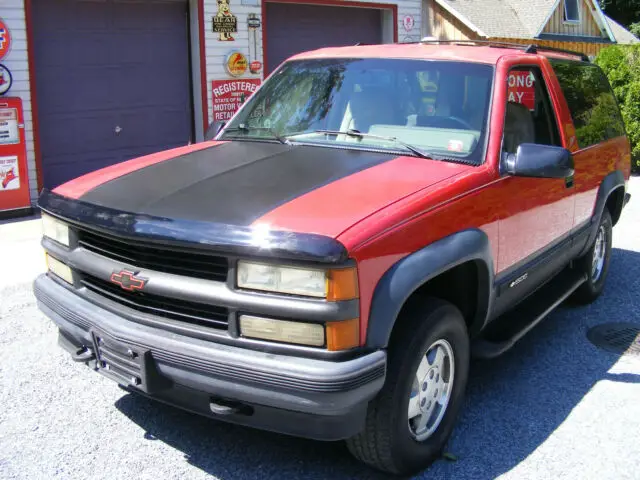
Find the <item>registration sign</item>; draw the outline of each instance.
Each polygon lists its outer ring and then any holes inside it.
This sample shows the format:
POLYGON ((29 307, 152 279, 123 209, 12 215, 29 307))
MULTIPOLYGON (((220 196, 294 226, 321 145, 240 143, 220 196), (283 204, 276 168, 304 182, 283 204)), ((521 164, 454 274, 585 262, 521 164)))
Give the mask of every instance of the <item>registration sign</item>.
POLYGON ((261 79, 236 79, 232 80, 216 80, 212 81, 213 121, 227 121, 232 117, 241 105, 243 100, 245 100, 256 91, 261 82, 261 79))

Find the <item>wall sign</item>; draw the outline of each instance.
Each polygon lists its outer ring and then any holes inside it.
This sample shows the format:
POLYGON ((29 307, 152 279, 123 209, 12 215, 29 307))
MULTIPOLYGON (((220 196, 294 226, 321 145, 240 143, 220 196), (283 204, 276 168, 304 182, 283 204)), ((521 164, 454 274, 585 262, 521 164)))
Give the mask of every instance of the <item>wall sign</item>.
POLYGON ((0 158, 0 193, 9 190, 16 190, 20 188, 20 183, 18 159, 18 156, 5 156, 0 158))
POLYGON ((403 18, 403 25, 406 31, 410 31, 414 28, 415 22, 414 17, 410 15, 408 15, 403 18))
POLYGON ((243 101, 253 94, 261 83, 261 79, 249 79, 235 80, 216 80, 212 81, 213 117, 213 121, 227 121, 233 116, 240 106, 243 101))
POLYGON ((252 61, 250 64, 249 69, 252 74, 257 74, 261 72, 262 68, 262 63, 259 61, 252 61))
POLYGON ((531 110, 535 110, 535 78, 533 72, 529 71, 516 71, 510 73, 508 79, 508 101, 511 102, 521 103, 531 110))
POLYGON ((244 75, 248 68, 248 63, 247 59, 244 54, 239 51, 233 51, 228 54, 225 60, 225 68, 228 74, 234 77, 238 77, 244 75))
POLYGON ((10 49, 11 45, 11 35, 9 30, 4 21, 0 17, 0 60, 6 56, 10 49))
POLYGON ((221 41, 234 41, 235 39, 231 34, 237 32, 237 17, 233 15, 230 9, 230 0, 217 0, 218 9, 217 13, 213 18, 213 32, 219 34, 218 39, 221 41))
POLYGON ((12 81, 13 81, 11 73, 4 65, 0 64, 0 95, 3 95, 8 92, 12 85, 12 81))

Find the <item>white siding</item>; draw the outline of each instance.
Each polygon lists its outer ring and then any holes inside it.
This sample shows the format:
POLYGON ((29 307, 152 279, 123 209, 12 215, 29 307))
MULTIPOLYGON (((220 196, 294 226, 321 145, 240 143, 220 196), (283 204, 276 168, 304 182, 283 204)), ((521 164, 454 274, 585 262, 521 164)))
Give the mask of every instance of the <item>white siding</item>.
POLYGON ((1 0, 2 5, 0 16, 8 26, 12 39, 12 46, 7 56, 0 61, 11 71, 13 78, 13 85, 7 96, 18 97, 22 98, 25 117, 25 123, 29 182, 32 204, 37 199, 37 183, 33 137, 33 131, 27 50, 25 15, 23 0, 1 0))
MULTIPOLYGON (((218 40, 218 34, 212 33, 212 17, 217 13, 217 0, 205 0, 205 10, 204 15, 207 76, 207 109, 210 122, 212 113, 212 99, 211 84, 212 80, 222 80, 231 78, 224 69, 225 58, 230 50, 239 50, 249 58, 250 52, 248 29, 246 28, 248 15, 252 12, 261 18, 261 6, 251 6, 241 5, 240 0, 231 0, 231 11, 237 18, 239 32, 234 35, 235 42, 222 42, 218 40)), ((399 0, 395 1, 379 0, 368 0, 369 3, 398 4, 398 41, 418 41, 421 37, 422 0, 399 0), (407 33, 403 25, 403 18, 410 14, 414 19, 414 28, 407 33)), ((263 63, 262 39, 263 27, 257 31, 257 59, 263 63)), ((247 74, 245 78, 261 78, 261 75, 247 74)), ((355 1, 350 3, 359 3, 355 1)))
MULTIPOLYGON (((12 49, 2 61, 12 72, 14 83, 8 95, 21 97, 24 105, 29 181, 32 204, 37 200, 37 183, 33 136, 33 131, 28 64, 24 0, 0 0, 2 4, 0 15, 6 23, 12 34, 12 49)), ((253 53, 257 59, 263 63, 262 38, 263 28, 257 30, 257 51, 250 52, 247 18, 251 12, 261 18, 261 6, 250 6, 242 5, 240 0, 231 0, 231 11, 237 17, 239 32, 234 35, 235 42, 218 42, 218 35, 212 32, 212 18, 217 12, 217 0, 204 0, 204 28, 205 32, 207 111, 211 119, 211 81, 230 78, 224 70, 224 59, 230 50, 239 50, 248 56, 253 53)), ((399 42, 419 40, 422 28, 422 0, 367 0, 371 3, 398 4, 398 38, 399 42), (414 27, 409 33, 404 29, 403 18, 410 14, 414 19, 414 27)), ((260 78, 261 75, 247 74, 245 78, 260 78)), ((197 42, 193 42, 193 48, 198 49, 197 42)))

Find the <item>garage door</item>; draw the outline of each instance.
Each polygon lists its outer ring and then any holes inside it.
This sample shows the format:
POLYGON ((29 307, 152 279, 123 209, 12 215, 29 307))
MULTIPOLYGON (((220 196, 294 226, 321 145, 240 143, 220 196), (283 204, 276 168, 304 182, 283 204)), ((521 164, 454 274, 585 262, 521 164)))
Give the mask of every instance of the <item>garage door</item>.
POLYGON ((33 22, 35 73, 37 92, 37 111, 44 186, 51 188, 84 173, 145 154, 188 143, 192 129, 186 0, 143 1, 121 0, 33 0, 33 22))
POLYGON ((312 5, 298 5, 290 3, 271 3, 267 3, 265 30, 267 37, 267 72, 270 72, 291 55, 308 50, 331 46, 355 45, 357 43, 382 43, 382 11, 377 9, 312 5))

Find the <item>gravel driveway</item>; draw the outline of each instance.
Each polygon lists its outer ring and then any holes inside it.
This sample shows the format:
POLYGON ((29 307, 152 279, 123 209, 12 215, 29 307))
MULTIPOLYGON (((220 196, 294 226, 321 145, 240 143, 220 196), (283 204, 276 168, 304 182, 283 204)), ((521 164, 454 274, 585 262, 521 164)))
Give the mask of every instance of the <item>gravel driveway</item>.
MULTIPOLYGON (((187 479, 284 478, 382 478, 351 459, 342 443, 329 444, 292 438, 208 420, 123 392, 112 382, 74 362, 56 345, 56 329, 36 308, 30 282, 44 267, 39 241, 39 220, 0 223, 0 478, 109 478, 187 479)), ((488 479, 498 477, 509 479, 640 479, 640 356, 617 356, 594 348, 584 336, 589 327, 608 321, 640 322, 640 178, 632 178, 631 191, 634 197, 614 231, 614 249, 606 293, 593 305, 581 308, 561 307, 509 352, 497 360, 473 362, 466 407, 448 449, 459 458, 456 462, 439 461, 419 478, 488 479)))

